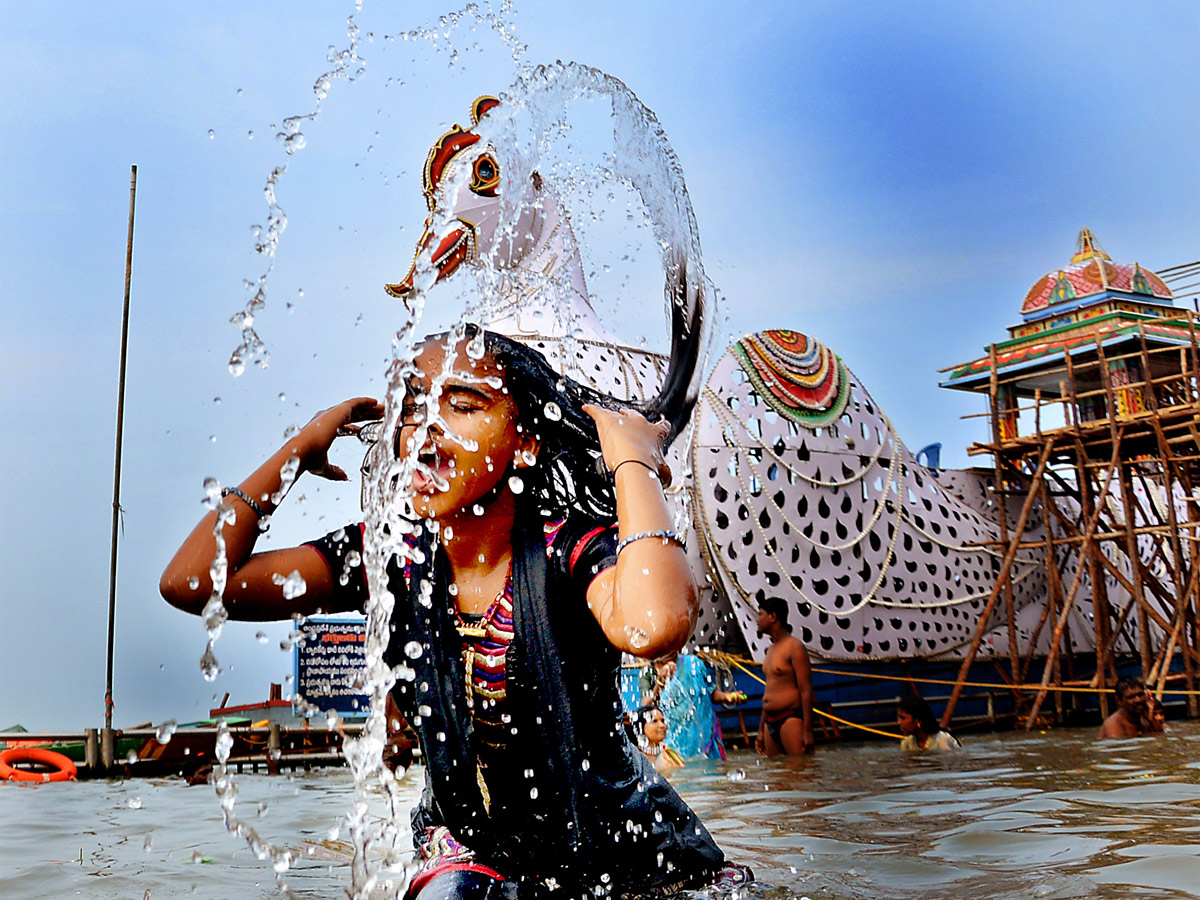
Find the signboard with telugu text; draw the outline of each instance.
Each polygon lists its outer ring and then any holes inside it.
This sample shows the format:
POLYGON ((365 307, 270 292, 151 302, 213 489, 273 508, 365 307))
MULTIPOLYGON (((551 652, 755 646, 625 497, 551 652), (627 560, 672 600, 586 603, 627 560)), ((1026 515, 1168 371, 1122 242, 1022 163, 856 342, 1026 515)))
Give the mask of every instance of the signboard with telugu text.
POLYGON ((365 618, 309 617, 301 627, 302 637, 295 641, 295 693, 306 703, 326 712, 333 710, 344 717, 365 717, 369 711, 369 697, 355 686, 361 679, 365 666, 364 648, 366 632, 365 618))

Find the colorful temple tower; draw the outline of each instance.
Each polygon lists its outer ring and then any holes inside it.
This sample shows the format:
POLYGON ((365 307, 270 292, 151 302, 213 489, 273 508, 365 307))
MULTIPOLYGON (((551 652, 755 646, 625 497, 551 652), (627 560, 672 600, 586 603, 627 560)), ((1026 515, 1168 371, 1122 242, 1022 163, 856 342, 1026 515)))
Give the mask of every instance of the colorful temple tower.
POLYGON ((1017 437, 1017 411, 1021 397, 1062 395, 1066 362, 1094 362, 1098 354, 1106 357, 1106 368, 1073 365, 1078 408, 1072 412, 1083 422, 1107 419, 1110 398, 1118 418, 1149 410, 1144 365, 1153 364, 1155 379, 1179 371, 1179 360, 1155 358, 1155 352, 1166 347, 1191 347, 1190 325, 1180 319, 1171 290, 1157 274, 1137 263, 1115 263, 1099 246, 1089 228, 1079 234, 1077 249, 1068 266, 1040 277, 1026 294, 1020 310, 1023 321, 1009 328, 1009 338, 986 348, 989 355, 951 369, 943 387, 980 392, 990 391, 992 371, 998 374, 999 438, 1017 437), (1142 343, 1151 351, 1151 360, 1142 359, 1142 343))
MULTIPOLYGON (((1103 709, 1118 667, 1140 662, 1141 673, 1160 695, 1174 682, 1185 682, 1188 714, 1198 713, 1194 691, 1200 668, 1200 552, 1200 349, 1197 342, 1197 314, 1179 307, 1164 278, 1137 263, 1115 263, 1085 227, 1069 264, 1036 280, 1021 303, 1022 322, 1009 328, 1009 338, 987 346, 983 357, 947 369, 943 387, 980 393, 988 397, 991 440, 969 448, 969 454, 991 454, 995 465, 994 494, 1002 525, 998 544, 1009 564, 1018 550, 1044 549, 1049 589, 1042 620, 1050 637, 1042 681, 1026 720, 1032 728, 1050 685, 1073 682, 1097 689, 1103 709), (1073 611, 1094 624, 1094 658, 1076 659, 1062 636, 1073 611), (1004 505, 1019 502, 1021 515, 1010 520, 1004 505), (1036 540, 1029 536, 1030 521, 1041 523, 1036 540)), ((1010 573, 1002 569, 992 603, 1008 592, 1011 615, 1010 573)), ((964 676, 975 653, 972 649, 963 668, 964 676)))

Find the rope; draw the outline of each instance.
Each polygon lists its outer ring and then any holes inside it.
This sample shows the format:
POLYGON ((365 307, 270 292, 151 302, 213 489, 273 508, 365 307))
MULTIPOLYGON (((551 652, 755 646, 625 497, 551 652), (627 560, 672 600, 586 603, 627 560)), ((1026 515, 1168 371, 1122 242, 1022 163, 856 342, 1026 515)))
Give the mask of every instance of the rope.
MULTIPOLYGON (((765 685, 765 680, 747 668, 739 658, 731 655, 709 650, 698 650, 697 654, 714 663, 722 662, 728 665, 735 666, 755 680, 765 685)), ((891 738, 902 739, 902 736, 879 730, 846 720, 831 713, 814 708, 813 712, 826 718, 852 728, 891 738)))
POLYGON ((898 443, 893 427, 886 416, 882 416, 889 432, 874 452, 867 465, 856 474, 844 480, 825 481, 809 476, 790 465, 768 445, 762 442, 761 434, 756 435, 742 419, 710 388, 706 387, 703 393, 712 406, 714 413, 727 424, 731 421, 736 422, 749 437, 757 439, 765 453, 798 478, 820 487, 838 487, 847 486, 866 477, 874 468, 889 440, 898 443))
MULTIPOLYGON (((909 684, 958 685, 959 681, 944 679, 916 678, 909 675, 895 676, 875 673, 842 671, 813 666, 811 672, 845 677, 903 682, 909 684)), ((1001 688, 1007 690, 1036 692, 1044 689, 1066 692, 1094 693, 1100 690, 1096 686, 1050 685, 1044 686, 1039 683, 1030 683, 1022 684, 962 681, 962 685, 968 687, 1001 688)), ((715 659, 721 659, 736 666, 762 684, 766 682, 745 667, 746 663, 761 666, 761 663, 718 651, 705 650, 700 652, 715 659)), ((1200 696, 1200 690, 1166 689, 1162 693, 1181 696, 1200 696)))
POLYGON ((900 740, 903 740, 903 735, 899 735, 851 722, 830 713, 825 712, 819 709, 814 709, 814 712, 845 726, 872 733, 878 735, 900 740))
MULTIPOLYGON (((902 465, 902 446, 894 427, 886 415, 879 412, 887 429, 887 435, 873 454, 867 466, 851 477, 842 481, 825 481, 808 476, 787 462, 734 412, 708 387, 704 393, 717 417, 727 423, 736 422, 744 433, 757 442, 757 448, 797 477, 816 486, 830 488, 844 487, 870 476, 889 441, 894 447, 888 470, 887 488, 880 494, 880 501, 867 526, 854 540, 842 545, 825 545, 814 540, 789 520, 780 507, 776 508, 788 524, 813 546, 827 551, 848 549, 861 542, 880 518, 893 482, 896 486, 898 506, 898 519, 903 518, 918 533, 932 542, 954 552, 967 553, 981 552, 1002 559, 1003 552, 983 546, 966 547, 945 542, 916 525, 905 512, 902 494, 902 480, 895 477, 896 467, 902 465)), ((1037 560, 1018 559, 1014 562, 1030 565, 1039 565, 1037 560)), ((748 461, 756 479, 764 484, 753 462, 748 461)), ((726 445, 728 449, 739 449, 730 436, 726 445)), ((955 499, 953 495, 943 491, 938 491, 949 500, 955 499)), ((969 511, 978 516, 978 511, 968 506, 969 511)))

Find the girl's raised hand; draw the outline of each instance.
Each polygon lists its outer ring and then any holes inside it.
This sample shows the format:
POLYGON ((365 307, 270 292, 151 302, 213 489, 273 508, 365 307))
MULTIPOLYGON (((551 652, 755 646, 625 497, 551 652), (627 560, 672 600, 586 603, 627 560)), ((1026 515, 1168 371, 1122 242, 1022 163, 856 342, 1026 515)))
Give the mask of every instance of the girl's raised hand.
POLYGON ((614 471, 624 462, 638 462, 655 473, 664 487, 671 483, 671 471, 665 460, 663 447, 671 427, 665 420, 651 424, 637 411, 625 408, 618 412, 587 403, 582 408, 595 421, 604 460, 610 471, 614 471))
POLYGON ((354 434, 357 430, 353 423, 377 420, 384 416, 384 408, 382 402, 370 397, 356 397, 319 412, 304 426, 289 445, 293 454, 299 458, 301 469, 314 475, 336 481, 347 481, 348 477, 344 470, 328 461, 328 451, 335 439, 341 434, 354 434))

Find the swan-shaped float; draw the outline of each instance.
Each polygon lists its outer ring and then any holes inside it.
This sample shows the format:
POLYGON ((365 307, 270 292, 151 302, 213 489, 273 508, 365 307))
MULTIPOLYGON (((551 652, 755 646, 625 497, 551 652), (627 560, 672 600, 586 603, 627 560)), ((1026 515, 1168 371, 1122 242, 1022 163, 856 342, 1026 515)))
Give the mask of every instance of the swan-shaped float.
MULTIPOLYGON (((989 472, 932 468, 920 463, 863 384, 833 350, 800 330, 772 329, 749 334, 731 343, 704 382, 690 389, 695 405, 689 432, 672 446, 673 468, 684 475, 672 498, 694 532, 689 543, 700 582, 710 585, 693 640, 699 646, 745 647, 758 659, 767 647, 754 628, 758 600, 770 595, 788 601, 794 633, 820 658, 841 661, 960 658, 971 644, 996 583, 1005 550, 989 472)), ((430 215, 409 272, 386 290, 404 301, 465 268, 486 269, 497 302, 487 309, 480 324, 535 346, 560 371, 613 396, 645 401, 661 389, 669 358, 631 345, 609 332, 592 307, 569 214, 533 165, 521 172, 519 159, 504 170, 489 121, 501 103, 495 97, 480 97, 471 108, 471 128, 454 127, 433 144, 422 172, 430 215)), ((1011 572, 1013 621, 1006 603, 992 603, 977 658, 1009 658, 1010 634, 1023 652, 1048 645, 1051 628, 1046 625, 1047 561, 1042 551, 1018 551, 1011 572)), ((703 328, 702 284, 676 294, 673 329, 703 328)), ((1079 598, 1067 626, 1073 648, 1094 647, 1089 601, 1079 598)), ((1030 543, 1044 533, 1044 511, 1034 505, 1023 534, 1030 543)), ((1061 579, 1070 582, 1076 561, 1070 556, 1054 560, 1061 579)), ((666 246, 665 258, 686 259, 697 247, 666 246)), ((1016 510, 1008 509, 1007 535, 1012 533, 1016 510)), ((1078 521, 1079 510, 1059 507, 1078 521)), ((1120 587, 1109 579, 1110 598, 1120 587)))

